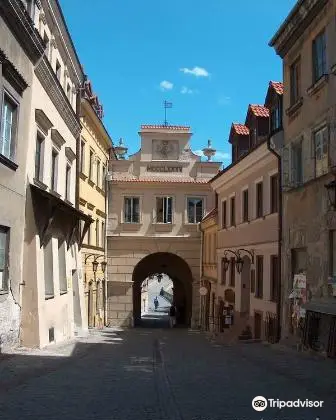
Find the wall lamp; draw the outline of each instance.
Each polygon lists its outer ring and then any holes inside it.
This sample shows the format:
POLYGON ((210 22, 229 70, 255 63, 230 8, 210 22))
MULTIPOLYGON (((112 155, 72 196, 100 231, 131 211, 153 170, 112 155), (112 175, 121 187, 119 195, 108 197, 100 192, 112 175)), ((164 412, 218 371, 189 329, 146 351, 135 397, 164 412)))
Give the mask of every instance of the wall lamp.
POLYGON ((230 261, 227 256, 229 254, 233 254, 235 258, 235 262, 237 271, 240 275, 243 269, 244 261, 241 255, 242 252, 246 253, 250 256, 252 264, 254 264, 254 253, 251 249, 251 251, 241 248, 236 251, 230 250, 225 250, 224 253, 224 257, 222 261, 224 271, 226 272, 228 270, 230 263, 230 261))
MULTIPOLYGON (((87 254, 85 258, 85 264, 90 257, 94 257, 94 259, 92 262, 92 264, 93 272, 96 273, 98 269, 99 264, 98 259, 100 258, 104 258, 104 256, 100 255, 101 256, 96 256, 96 254, 87 254)), ((105 273, 106 269, 107 263, 106 261, 103 261, 100 263, 102 272, 105 273)))

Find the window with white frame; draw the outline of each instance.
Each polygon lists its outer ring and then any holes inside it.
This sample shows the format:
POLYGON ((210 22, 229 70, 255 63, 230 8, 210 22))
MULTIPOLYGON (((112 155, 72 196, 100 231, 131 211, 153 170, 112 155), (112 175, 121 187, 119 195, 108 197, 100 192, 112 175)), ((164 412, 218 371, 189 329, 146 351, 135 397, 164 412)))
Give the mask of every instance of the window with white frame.
POLYGON ((314 133, 314 141, 315 163, 315 176, 320 176, 328 172, 328 130, 326 126, 325 126, 314 133))
POLYGON ((58 170, 58 161, 59 155, 57 151, 53 148, 52 150, 51 163, 51 190, 53 191, 57 191, 58 170))
POLYGON ((138 197, 125 197, 124 200, 124 222, 127 223, 140 223, 140 198, 138 197))
POLYGON ((38 180, 43 181, 43 147, 45 138, 38 130, 36 138, 35 164, 35 178, 38 180))
POLYGON ((70 163, 67 163, 66 168, 66 172, 65 189, 65 198, 69 201, 70 201, 71 193, 71 167, 70 163))
POLYGON ((54 282, 53 265, 54 267, 53 260, 53 241, 51 237, 48 242, 44 245, 43 249, 44 257, 44 273, 45 295, 45 299, 49 299, 54 297, 54 282))
POLYGON ((14 157, 16 136, 17 126, 18 106, 16 102, 5 92, 3 99, 1 123, 0 148, 0 153, 4 156, 9 159, 13 159, 14 157))
POLYGON ((0 226, 0 293, 8 291, 8 272, 9 252, 9 228, 2 226, 0 226))
POLYGON ((187 200, 187 207, 188 223, 198 223, 202 220, 203 216, 204 206, 203 202, 204 203, 202 198, 192 197, 188 197, 187 200))
POLYGON ((313 83, 317 82, 319 79, 327 73, 326 58, 326 42, 325 29, 320 34, 319 33, 313 41, 312 48, 313 75, 313 83))
POLYGON ((171 197, 156 197, 156 223, 172 223, 172 204, 173 198, 171 197))
POLYGON ((96 167, 97 177, 96 175, 97 180, 96 185, 97 183, 97 187, 101 188, 101 163, 99 159, 97 159, 97 163, 96 167))
POLYGON ((66 242, 62 239, 58 239, 58 252, 59 272, 59 278, 60 294, 68 293, 67 292, 67 285, 66 264, 66 242))
POLYGON ((97 219, 96 222, 96 246, 99 247, 100 245, 100 238, 99 223, 99 219, 97 219))
POLYGON ((102 189, 105 193, 106 177, 106 167, 104 164, 102 167, 102 189))
POLYGON ((90 151, 90 155, 89 168, 89 178, 92 182, 93 180, 93 175, 94 159, 94 153, 91 149, 90 151))

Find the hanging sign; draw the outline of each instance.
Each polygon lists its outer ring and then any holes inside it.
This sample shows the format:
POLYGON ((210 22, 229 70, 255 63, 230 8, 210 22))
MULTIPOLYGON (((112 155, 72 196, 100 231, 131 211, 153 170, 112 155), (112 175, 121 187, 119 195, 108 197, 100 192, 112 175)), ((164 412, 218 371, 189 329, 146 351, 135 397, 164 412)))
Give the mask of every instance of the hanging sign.
POLYGON ((298 274, 294 275, 294 279, 293 286, 294 289, 306 289, 306 275, 302 273, 300 274, 298 274))
POLYGON ((208 291, 208 289, 206 287, 202 286, 199 291, 200 291, 200 295, 203 296, 207 295, 208 291))

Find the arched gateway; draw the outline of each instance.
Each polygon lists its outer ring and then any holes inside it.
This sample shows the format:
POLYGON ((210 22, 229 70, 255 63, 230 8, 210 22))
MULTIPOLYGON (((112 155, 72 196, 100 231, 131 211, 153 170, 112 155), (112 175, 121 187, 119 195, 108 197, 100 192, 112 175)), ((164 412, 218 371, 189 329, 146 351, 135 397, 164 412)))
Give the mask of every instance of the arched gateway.
POLYGON ((156 252, 145 257, 135 266, 132 277, 133 283, 133 314, 134 326, 141 326, 141 283, 148 277, 156 273, 163 273, 169 276, 173 282, 173 291, 174 303, 182 316, 179 319, 179 323, 185 326, 190 326, 192 306, 192 273, 187 263, 180 257, 175 254, 167 252, 156 252))
MULTIPOLYGON (((198 224, 206 214, 215 207, 215 196, 208 181, 218 173, 222 162, 202 161, 200 156, 193 153, 190 146, 191 133, 190 127, 165 125, 143 125, 140 130, 141 144, 139 151, 125 159, 124 155, 127 150, 122 141, 115 149, 120 158, 110 162, 108 180, 107 266, 106 315, 107 321, 111 326, 130 327, 138 325, 141 318, 141 283, 152 274, 167 274, 174 283, 174 296, 177 305, 185 307, 184 323, 193 327, 199 325, 199 304, 201 236, 198 224)), ((210 143, 203 153, 210 158, 215 152, 210 143)))

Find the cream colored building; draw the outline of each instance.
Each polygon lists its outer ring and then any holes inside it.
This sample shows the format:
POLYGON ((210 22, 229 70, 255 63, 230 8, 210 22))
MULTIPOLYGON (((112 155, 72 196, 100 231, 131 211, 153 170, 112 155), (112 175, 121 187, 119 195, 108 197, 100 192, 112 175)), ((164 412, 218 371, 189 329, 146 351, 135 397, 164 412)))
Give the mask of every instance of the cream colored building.
MULTIPOLYGON (((280 275, 279 266, 279 161, 271 149, 272 140, 281 142, 282 124, 281 114, 282 106, 282 83, 270 82, 266 98, 265 105, 249 105, 245 124, 232 124, 229 141, 232 146, 232 164, 211 180, 211 185, 218 196, 217 277, 216 302, 220 308, 232 306, 234 312, 233 327, 236 334, 240 335, 246 326, 250 326, 254 338, 275 341, 278 337, 280 275)), ((219 309, 218 316, 220 317, 223 311, 219 309)))
POLYGON ((216 294, 217 288, 217 242, 218 220, 218 208, 216 207, 208 213, 203 219, 200 224, 200 229, 202 234, 201 247, 201 261, 202 265, 201 274, 201 287, 207 288, 207 293, 201 297, 201 325, 203 329, 212 331, 216 329, 214 325, 218 322, 216 315, 216 304, 217 298, 216 294))
POLYGON ((106 177, 110 155, 112 160, 116 158, 112 148, 112 141, 102 121, 103 110, 96 95, 94 95, 90 81, 86 80, 81 91, 81 122, 82 128, 80 146, 79 173, 79 209, 93 219, 93 223, 84 232, 84 220, 82 224, 83 239, 81 248, 82 254, 85 296, 89 327, 101 325, 105 318, 105 298, 106 294, 105 279, 106 257, 105 253, 106 231, 106 177))
POLYGON ((33 4, 32 22, 44 42, 45 48, 44 55, 35 67, 31 87, 33 91, 30 116, 30 128, 26 135, 29 140, 27 159, 26 221, 25 226, 23 270, 21 339, 22 345, 42 347, 50 343, 63 341, 73 337, 75 333, 87 330, 87 322, 84 297, 81 256, 79 251, 80 241, 79 223, 82 219, 88 226, 91 222, 91 218, 78 210, 76 183, 76 162, 77 144, 80 140, 81 125, 77 113, 78 97, 77 93, 84 80, 82 69, 67 28, 58 1, 54 0, 26 1, 28 10, 33 4))
POLYGON ((140 132, 141 144, 139 151, 125 160, 112 161, 109 170, 109 204, 107 238, 108 268, 107 312, 108 322, 112 325, 128 326, 139 325, 141 318, 141 284, 150 274, 165 273, 174 281, 174 299, 183 314, 181 322, 186 325, 199 325, 200 251, 200 235, 198 224, 206 213, 214 207, 214 195, 208 182, 218 171, 222 164, 213 162, 202 162, 200 157, 194 154, 190 148, 191 133, 188 126, 143 125, 140 132))

